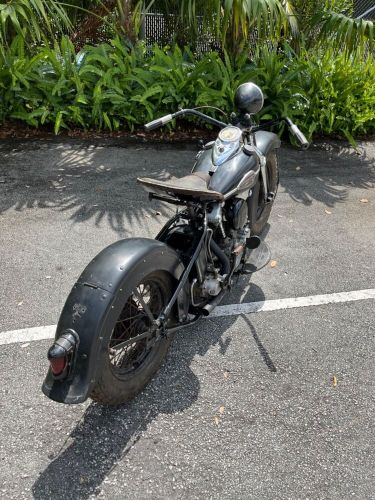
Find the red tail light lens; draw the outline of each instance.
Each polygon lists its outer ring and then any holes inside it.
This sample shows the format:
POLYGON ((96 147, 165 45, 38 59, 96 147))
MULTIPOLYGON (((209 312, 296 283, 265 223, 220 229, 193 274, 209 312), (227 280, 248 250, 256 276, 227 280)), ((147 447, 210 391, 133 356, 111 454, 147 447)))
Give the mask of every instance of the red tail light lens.
POLYGON ((55 376, 60 375, 64 370, 66 366, 67 362, 66 357, 61 357, 59 358, 51 358, 50 360, 50 364, 52 372, 55 376))
POLYGON ((68 330, 55 340, 48 352, 48 358, 53 376, 57 379, 66 379, 71 371, 73 366, 79 341, 78 335, 72 330, 68 330))

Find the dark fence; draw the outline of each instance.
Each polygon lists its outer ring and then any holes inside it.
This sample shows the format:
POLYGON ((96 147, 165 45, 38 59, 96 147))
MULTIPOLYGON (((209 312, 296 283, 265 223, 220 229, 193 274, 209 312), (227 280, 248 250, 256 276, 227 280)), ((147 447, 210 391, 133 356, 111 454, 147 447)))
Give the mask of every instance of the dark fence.
MULTIPOLYGON (((185 44, 191 46, 192 37, 182 27, 178 25, 178 17, 174 15, 165 16, 159 13, 146 13, 144 24, 142 30, 142 37, 149 47, 155 44, 162 45, 166 45, 176 40, 176 36, 181 45, 185 44)), ((197 35, 194 39, 194 44, 193 51, 198 54, 203 54, 214 50, 221 51, 221 45, 220 41, 216 39, 214 35, 208 31, 201 17, 197 17, 197 35)), ((258 39, 257 31, 255 28, 249 35, 249 40, 250 44, 249 53, 254 55, 258 39)))
MULTIPOLYGON (((184 33, 184 29, 180 26, 178 26, 178 17, 174 15, 165 16, 162 14, 153 12, 146 15, 144 25, 142 31, 142 37, 145 41, 147 45, 152 45, 157 44, 166 45, 177 39, 184 41, 184 34, 186 39, 186 43, 191 43, 187 32, 184 33)), ((194 50, 199 53, 203 53, 213 50, 220 50, 220 44, 213 35, 209 33, 203 25, 202 18, 198 17, 197 20, 197 33, 194 50)))
MULTIPOLYGON (((146 15, 142 31, 142 37, 149 47, 155 44, 166 45, 174 41, 177 35, 180 43, 184 44, 184 29, 178 25, 178 17, 174 15, 164 16, 163 14, 155 12, 150 12, 146 15)), ((195 39, 195 47, 193 47, 194 52, 200 54, 214 50, 221 51, 221 44, 213 35, 207 32, 207 28, 203 25, 202 18, 198 16, 197 21, 197 35, 195 39)), ((353 16, 375 21, 375 0, 354 0, 354 7, 353 16)), ((250 36, 250 53, 253 53, 257 44, 257 34, 255 30, 250 36)), ((191 44, 191 39, 186 32, 186 44, 191 44)))
POLYGON ((354 17, 358 17, 363 16, 364 19, 371 20, 375 21, 375 1, 373 0, 355 0, 354 3, 354 17))

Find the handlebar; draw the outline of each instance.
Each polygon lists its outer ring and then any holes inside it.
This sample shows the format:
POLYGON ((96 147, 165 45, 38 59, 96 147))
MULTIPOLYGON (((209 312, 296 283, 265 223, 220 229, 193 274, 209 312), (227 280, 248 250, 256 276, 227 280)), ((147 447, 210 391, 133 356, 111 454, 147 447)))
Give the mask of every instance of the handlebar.
POLYGON ((305 150, 308 149, 309 145, 310 145, 305 136, 299 128, 287 117, 286 119, 285 117, 285 121, 289 127, 289 128, 291 132, 296 138, 299 142, 301 146, 301 148, 305 150))
POLYGON ((148 123, 144 126, 147 131, 149 131, 164 125, 169 122, 173 120, 174 117, 173 114, 169 114, 157 119, 152 121, 148 123))
MULTIPOLYGON (((228 126, 228 124, 215 119, 195 109, 183 109, 171 114, 169 114, 145 124, 146 131, 149 131, 164 125, 176 118, 186 115, 194 115, 199 117, 211 124, 223 129, 228 126)), ((284 121, 288 126, 291 132, 296 138, 300 144, 302 149, 307 149, 310 145, 302 131, 287 117, 283 118, 251 127, 250 130, 252 132, 276 125, 284 121)))
POLYGON ((188 115, 194 115, 199 117, 203 119, 209 123, 220 128, 225 128, 229 124, 222 122, 202 113, 197 110, 193 109, 183 109, 171 114, 170 114, 148 123, 144 126, 147 132, 148 131, 164 125, 172 120, 181 116, 188 115))

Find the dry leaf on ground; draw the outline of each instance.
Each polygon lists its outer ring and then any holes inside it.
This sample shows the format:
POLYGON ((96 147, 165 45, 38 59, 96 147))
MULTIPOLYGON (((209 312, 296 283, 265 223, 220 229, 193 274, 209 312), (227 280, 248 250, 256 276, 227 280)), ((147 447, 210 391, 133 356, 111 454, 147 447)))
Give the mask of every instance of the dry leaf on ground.
POLYGON ((215 423, 218 427, 220 420, 217 416, 216 416, 215 415, 214 420, 215 423))
POLYGON ((363 198, 359 201, 362 203, 368 203, 368 199, 367 198, 363 198))
POLYGON ((329 215, 333 213, 332 212, 326 209, 325 208, 325 213, 329 215))
POLYGON ((225 407, 224 406, 220 406, 219 411, 220 414, 223 414, 225 410, 225 407))
POLYGON ((337 380, 336 376, 333 376, 332 379, 332 383, 335 388, 337 385, 337 380))
POLYGON ((224 371, 223 375, 226 380, 229 376, 229 372, 228 371, 224 371))
POLYGON ((276 260, 272 260, 270 263, 270 266, 271 268, 275 268, 277 266, 277 262, 276 260))

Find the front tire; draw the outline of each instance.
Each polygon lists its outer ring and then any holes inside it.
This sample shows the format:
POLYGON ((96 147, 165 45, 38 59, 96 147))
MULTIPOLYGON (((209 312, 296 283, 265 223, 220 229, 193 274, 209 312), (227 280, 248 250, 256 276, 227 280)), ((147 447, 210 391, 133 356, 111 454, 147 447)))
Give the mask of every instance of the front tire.
POLYGON ((111 335, 101 363, 101 370, 90 395, 92 399, 100 403, 110 405, 117 405, 130 400, 144 388, 160 367, 166 355, 173 337, 162 337, 153 342, 152 333, 149 338, 142 339, 126 347, 115 349, 117 345, 150 329, 150 321, 138 297, 140 295, 155 318, 157 318, 172 296, 172 279, 166 272, 156 271, 144 277, 131 293, 127 299, 123 309, 119 316, 111 335))
POLYGON ((250 211, 251 217, 251 232, 255 235, 260 235, 264 229, 268 221, 276 194, 279 182, 279 174, 277 156, 274 151, 267 155, 266 162, 267 181, 268 191, 274 193, 274 197, 272 201, 266 204, 264 200, 264 185, 261 176, 259 176, 257 183, 254 188, 250 203, 251 205, 250 211))

